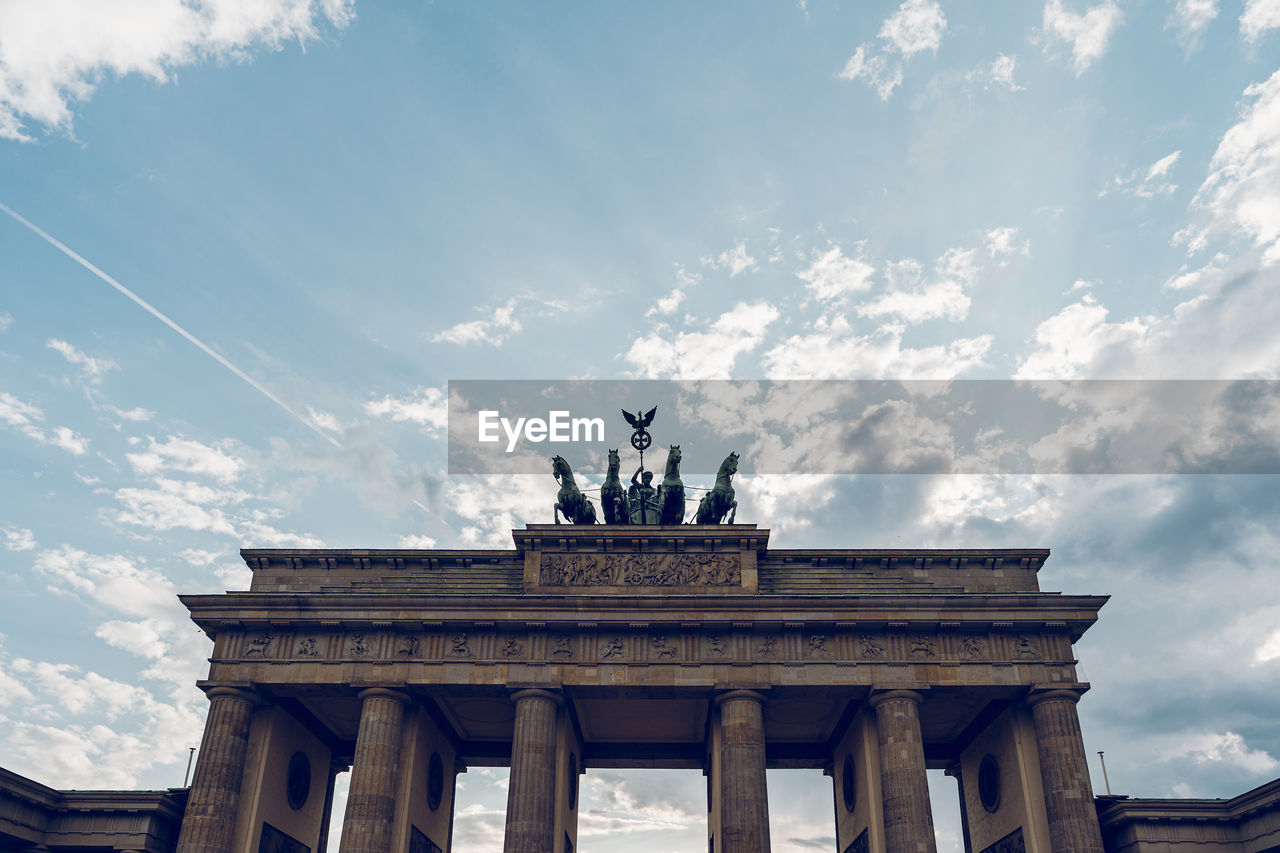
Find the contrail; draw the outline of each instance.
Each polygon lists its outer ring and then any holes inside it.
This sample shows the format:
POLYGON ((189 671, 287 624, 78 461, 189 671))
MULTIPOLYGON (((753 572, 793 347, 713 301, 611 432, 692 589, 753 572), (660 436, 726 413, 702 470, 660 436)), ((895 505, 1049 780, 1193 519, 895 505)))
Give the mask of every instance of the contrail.
POLYGON ((308 419, 293 409, 271 392, 235 365, 194 336, 163 313, 80 255, 0 201, 0 209, 11 217, 138 305, 219 363, 296 419, 337 448, 343 448, 341 443, 321 430, 308 419))

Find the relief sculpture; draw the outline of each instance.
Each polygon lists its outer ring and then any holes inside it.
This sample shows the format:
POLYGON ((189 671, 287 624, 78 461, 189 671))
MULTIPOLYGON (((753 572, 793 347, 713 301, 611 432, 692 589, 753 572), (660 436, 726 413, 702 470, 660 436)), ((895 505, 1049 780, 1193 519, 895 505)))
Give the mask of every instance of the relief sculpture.
POLYGON ((542 554, 540 570, 540 583, 545 586, 737 586, 741 583, 740 558, 735 554, 689 553, 676 554, 542 554))

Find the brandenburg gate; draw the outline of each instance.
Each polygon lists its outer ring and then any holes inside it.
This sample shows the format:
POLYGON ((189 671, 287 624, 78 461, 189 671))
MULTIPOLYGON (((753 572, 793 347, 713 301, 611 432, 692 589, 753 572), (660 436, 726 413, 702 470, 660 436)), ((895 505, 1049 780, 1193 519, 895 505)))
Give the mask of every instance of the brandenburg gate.
POLYGON ((997 853, 1103 853, 1075 703, 1088 688, 1077 677, 1072 644, 1094 623, 1106 597, 1041 592, 1036 577, 1049 551, 1030 549, 770 549, 768 531, 749 524, 547 525, 514 530, 511 550, 245 550, 253 579, 249 591, 181 597, 195 621, 215 642, 205 690, 210 710, 177 850, 187 853, 324 850, 335 774, 351 767, 350 789, 339 848, 344 853, 449 851, 451 845, 456 775, 469 766, 510 766, 505 842, 506 853, 568 853, 576 848, 579 778, 586 768, 701 768, 707 778, 708 849, 717 853, 755 853, 770 850, 766 768, 811 768, 831 775, 837 853, 922 853, 936 850, 925 770, 944 769, 958 781, 967 850, 997 853))

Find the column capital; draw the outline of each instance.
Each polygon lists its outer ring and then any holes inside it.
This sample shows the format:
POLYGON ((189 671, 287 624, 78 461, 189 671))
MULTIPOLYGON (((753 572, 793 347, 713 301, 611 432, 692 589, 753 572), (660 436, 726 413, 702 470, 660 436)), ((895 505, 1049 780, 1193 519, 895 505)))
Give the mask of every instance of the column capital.
POLYGON ((922 689, 884 688, 873 688, 869 700, 870 707, 875 708, 886 702, 898 700, 905 700, 911 702, 918 707, 923 701, 926 688, 922 689))
POLYGON ((1033 686, 1025 700, 1027 707, 1031 708, 1045 701, 1069 701, 1074 705, 1089 688, 1088 684, 1079 684, 1077 685, 1041 685, 1033 686))
POLYGON ((563 703, 563 697, 560 691, 556 690, 539 688, 526 688, 512 691, 510 695, 513 702, 519 703, 521 699, 534 698, 541 698, 550 701, 558 707, 563 703))
POLYGON ((214 686, 205 688, 206 697, 211 700, 217 697, 227 697, 236 698, 249 703, 252 707, 264 703, 264 698, 250 687, 246 686, 227 686, 214 686))
POLYGON ((764 691, 748 689, 735 689, 716 694, 715 699, 717 706, 721 706, 726 702, 744 700, 754 701, 762 705, 766 702, 767 695, 764 691))
POLYGON ((402 691, 383 687, 372 687, 361 690, 357 695, 357 697, 362 703, 368 699, 380 697, 394 700, 406 705, 410 703, 411 697, 406 693, 402 691))

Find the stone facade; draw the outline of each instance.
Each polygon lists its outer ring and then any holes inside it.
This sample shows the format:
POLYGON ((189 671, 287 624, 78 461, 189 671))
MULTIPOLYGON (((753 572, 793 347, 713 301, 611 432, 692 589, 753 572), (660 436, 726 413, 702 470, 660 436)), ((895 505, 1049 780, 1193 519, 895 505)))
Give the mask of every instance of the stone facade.
POLYGON ((1150 799, 1106 796, 1097 798, 1097 809, 1107 853, 1268 853, 1280 852, 1280 778, 1231 799, 1150 799))
POLYGON ((0 851, 78 850, 91 851, 111 850, 123 853, 170 853, 175 847, 187 794, 185 788, 159 791, 57 791, 0 767, 0 851))
MULTIPOLYGON (((406 742, 419 755, 448 756, 448 815, 455 772, 469 765, 510 765, 506 851, 559 851, 576 845, 576 778, 587 767, 701 767, 708 776, 709 848, 752 853, 769 850, 766 766, 826 769, 853 798, 835 814, 840 849, 917 853, 934 850, 925 769, 964 765, 969 746, 983 736, 1005 755, 1034 756, 1031 697, 1081 694, 1071 646, 1096 619, 1105 597, 1041 593, 1035 575, 1049 553, 1043 550, 769 550, 768 532, 752 525, 619 527, 538 525, 514 531, 511 551, 383 550, 253 550, 242 552, 254 575, 249 592, 181 598, 215 644, 205 688, 211 696, 210 742, 228 744, 196 777, 192 821, 221 808, 254 850, 250 805, 228 798, 225 763, 236 763, 241 734, 257 756, 284 754, 260 718, 288 714, 314 738, 302 748, 314 767, 354 763, 342 851, 409 849, 413 842, 449 850, 452 825, 425 807, 423 773, 406 766, 406 742)), ((1077 827, 1076 791, 1024 775, 1006 777, 1020 792, 1015 822, 1035 851, 1062 850, 1049 815, 1067 815, 1064 826, 1077 827)), ((1074 720, 1074 703, 1052 703, 1054 749, 1073 751, 1061 768, 1083 767, 1083 745, 1061 737, 1074 720)), ((321 827, 298 818, 286 834, 307 847, 321 827)), ((232 850, 195 838, 185 851, 232 850)))

